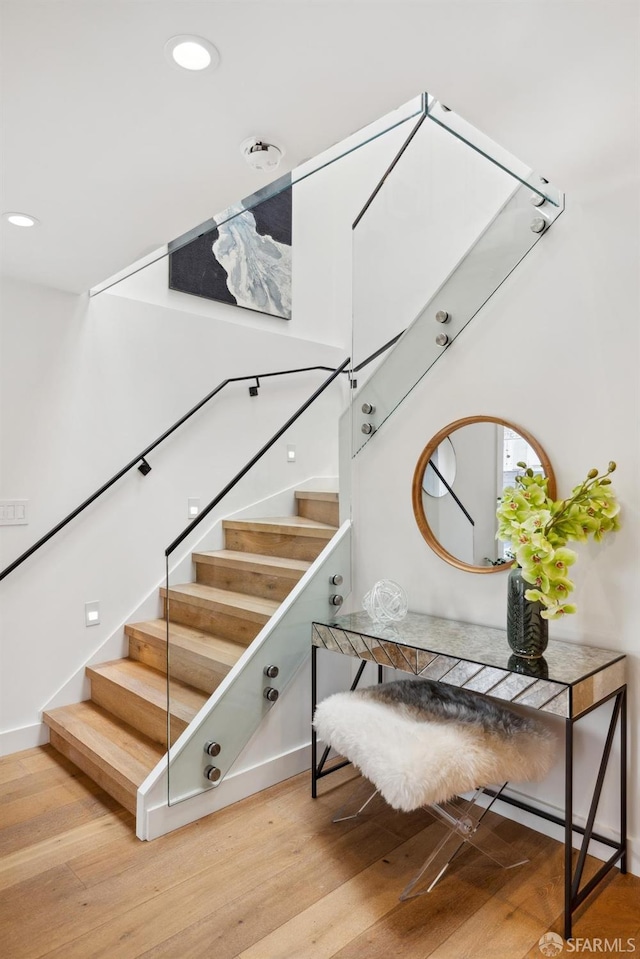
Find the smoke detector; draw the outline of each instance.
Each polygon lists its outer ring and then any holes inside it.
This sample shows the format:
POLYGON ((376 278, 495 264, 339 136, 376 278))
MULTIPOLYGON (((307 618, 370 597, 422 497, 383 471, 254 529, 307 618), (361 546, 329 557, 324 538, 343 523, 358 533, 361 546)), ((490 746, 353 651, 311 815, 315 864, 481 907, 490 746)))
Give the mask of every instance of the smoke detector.
POLYGON ((284 150, 281 148, 254 137, 250 137, 241 144, 240 151, 249 165, 255 170, 260 172, 271 171, 275 169, 279 164, 284 154, 284 150))

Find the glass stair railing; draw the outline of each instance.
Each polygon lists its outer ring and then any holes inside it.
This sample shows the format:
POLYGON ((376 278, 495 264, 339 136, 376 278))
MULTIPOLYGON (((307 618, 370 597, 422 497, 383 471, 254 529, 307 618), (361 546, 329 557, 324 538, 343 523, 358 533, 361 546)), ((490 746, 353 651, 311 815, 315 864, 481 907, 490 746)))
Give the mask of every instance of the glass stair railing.
POLYGON ((309 656, 310 625, 314 618, 325 617, 350 589, 350 523, 340 525, 337 477, 312 477, 294 489, 283 485, 282 444, 304 456, 304 443, 327 448, 327 462, 337 463, 338 413, 345 404, 349 385, 348 360, 341 364, 165 550, 166 580, 160 591, 163 617, 127 626, 131 655, 148 668, 166 673, 166 740, 169 744, 166 760, 141 790, 144 808, 178 803, 222 784, 242 751, 309 656), (207 518, 218 505, 233 501, 234 490, 243 487, 241 501, 254 503, 218 521, 203 535, 207 518), (305 415, 313 408, 313 425, 305 426, 305 415))
POLYGON ((353 226, 353 304, 352 353, 354 365, 392 337, 401 335, 395 347, 359 375, 354 404, 352 447, 355 456, 439 358, 526 255, 546 233, 563 209, 563 196, 544 179, 436 101, 430 100, 427 113, 420 119, 353 226))

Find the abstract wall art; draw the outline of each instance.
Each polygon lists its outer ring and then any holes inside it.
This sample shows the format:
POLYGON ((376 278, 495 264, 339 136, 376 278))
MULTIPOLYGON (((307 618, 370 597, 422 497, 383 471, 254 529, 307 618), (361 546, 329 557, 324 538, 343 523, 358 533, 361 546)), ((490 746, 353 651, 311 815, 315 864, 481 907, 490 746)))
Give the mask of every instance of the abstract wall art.
POLYGON ((223 302, 284 319, 291 319, 292 259, 292 189, 288 188, 248 210, 241 204, 225 212, 220 224, 169 255, 169 289, 223 302))

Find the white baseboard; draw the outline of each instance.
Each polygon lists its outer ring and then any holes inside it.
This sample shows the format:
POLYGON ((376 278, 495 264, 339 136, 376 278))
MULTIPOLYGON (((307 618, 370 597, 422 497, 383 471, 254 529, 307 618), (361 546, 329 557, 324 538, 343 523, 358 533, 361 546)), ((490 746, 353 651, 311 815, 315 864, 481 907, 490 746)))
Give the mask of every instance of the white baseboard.
MULTIPOLYGON (((498 799, 493 807, 498 814, 513 821, 518 822, 542 834, 561 842, 564 842, 564 827, 527 812, 498 799)), ((627 872, 640 877, 640 838, 628 837, 627 842, 627 872)), ((510 793, 516 798, 528 803, 542 812, 562 817, 562 810, 551 804, 529 796, 513 789, 510 793)), ((612 848, 593 839, 589 848, 589 854, 603 861, 607 860, 612 854, 612 848)), ((617 840, 619 834, 616 830, 612 830, 595 822, 594 831, 617 840)), ((583 837, 579 833, 574 833, 573 846, 579 848, 583 837)), ((574 819, 576 824, 584 827, 586 821, 584 817, 575 814, 574 819)))
POLYGON ((42 722, 12 730, 8 730, 0 732, 0 756, 6 756, 27 749, 43 745, 49 742, 49 728, 42 722))
MULTIPOLYGON (((220 787, 209 789, 200 795, 169 807, 165 805, 147 810, 145 814, 138 816, 138 838, 151 840, 250 796, 310 768, 310 743, 227 777, 220 787)), ((495 812, 561 842, 565 840, 563 827, 504 802, 498 800, 494 806, 495 812)), ((628 840, 627 866, 628 872, 640 877, 640 839, 630 836, 628 840)), ((553 806, 514 791, 515 796, 534 805, 542 811, 560 816, 562 811, 553 806)), ((593 840, 589 852, 595 857, 604 861, 611 855, 611 848, 593 840)), ((581 838, 577 833, 574 839, 574 845, 579 846, 581 838)), ((582 817, 575 816, 577 822, 581 827, 585 824, 582 817)), ((596 830, 604 834, 608 831, 597 825, 596 830)))
POLYGON ((285 780, 310 768, 310 744, 306 744, 262 763, 226 777, 219 787, 210 788, 198 796, 170 806, 164 805, 145 810, 141 808, 141 796, 138 797, 137 833, 139 839, 152 840, 285 780))

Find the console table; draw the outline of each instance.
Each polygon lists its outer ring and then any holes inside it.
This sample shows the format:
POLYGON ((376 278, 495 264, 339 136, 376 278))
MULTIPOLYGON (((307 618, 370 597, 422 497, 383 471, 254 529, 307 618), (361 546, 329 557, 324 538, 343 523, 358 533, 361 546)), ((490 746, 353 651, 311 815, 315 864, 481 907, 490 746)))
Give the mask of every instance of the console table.
MULTIPOLYGON (((385 666, 556 715, 565 721, 565 798, 563 818, 502 793, 499 799, 564 827, 564 937, 570 939, 573 914, 618 862, 622 873, 626 873, 626 731, 626 659, 621 652, 551 640, 543 660, 525 661, 511 654, 505 631, 411 612, 400 623, 387 626, 375 624, 365 612, 343 615, 324 623, 312 623, 312 711, 317 705, 317 652, 322 649, 362 660, 351 688, 356 689, 367 661, 378 665, 378 682, 382 681, 385 666), (573 767, 574 723, 592 711, 601 708, 612 699, 613 705, 585 826, 573 821, 573 767), (620 841, 595 833, 593 826, 617 730, 619 745, 620 841), (613 849, 612 855, 581 889, 582 876, 590 840, 594 839, 613 849), (572 845, 573 832, 584 836, 574 866, 572 845)), ((331 746, 327 745, 318 762, 316 734, 312 729, 312 796, 316 798, 318 780, 347 764, 344 760, 325 767, 331 746)))

